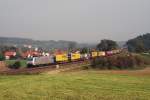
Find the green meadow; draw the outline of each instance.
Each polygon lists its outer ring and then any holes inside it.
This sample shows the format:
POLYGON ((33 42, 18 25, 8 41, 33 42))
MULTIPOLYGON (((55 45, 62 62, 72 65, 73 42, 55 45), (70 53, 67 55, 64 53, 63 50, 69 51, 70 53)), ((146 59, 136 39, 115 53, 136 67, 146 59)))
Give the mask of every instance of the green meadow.
POLYGON ((106 73, 101 71, 97 71, 89 70, 88 71, 68 72, 59 73, 55 74, 47 74, 47 73, 36 75, 15 75, 9 76, 1 75, 0 78, 0 100, 149 100, 150 98, 150 75, 142 75, 142 76, 126 74, 118 74, 106 73))

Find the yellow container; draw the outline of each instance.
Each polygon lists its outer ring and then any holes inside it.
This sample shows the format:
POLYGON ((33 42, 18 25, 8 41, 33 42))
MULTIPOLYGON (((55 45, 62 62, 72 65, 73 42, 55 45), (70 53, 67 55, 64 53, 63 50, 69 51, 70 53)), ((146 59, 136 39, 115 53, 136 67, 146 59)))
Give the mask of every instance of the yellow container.
POLYGON ((81 58, 81 54, 79 53, 72 53, 71 56, 71 60, 79 60, 81 58))
POLYGON ((57 55, 56 56, 56 62, 59 62, 68 61, 68 55, 66 54, 59 54, 57 55))
POLYGON ((98 56, 98 52, 92 52, 92 57, 97 57, 98 56))
POLYGON ((106 55, 104 51, 100 51, 99 53, 98 51, 98 56, 101 56, 99 57, 104 56, 106 55))

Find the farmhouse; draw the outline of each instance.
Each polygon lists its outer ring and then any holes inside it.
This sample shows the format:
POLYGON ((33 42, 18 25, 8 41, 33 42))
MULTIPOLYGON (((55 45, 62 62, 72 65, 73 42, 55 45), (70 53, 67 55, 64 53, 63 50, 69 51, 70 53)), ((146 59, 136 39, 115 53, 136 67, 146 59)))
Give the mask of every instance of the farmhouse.
POLYGON ((3 54, 5 55, 5 59, 10 59, 11 57, 15 57, 16 56, 16 52, 12 51, 7 51, 3 54))

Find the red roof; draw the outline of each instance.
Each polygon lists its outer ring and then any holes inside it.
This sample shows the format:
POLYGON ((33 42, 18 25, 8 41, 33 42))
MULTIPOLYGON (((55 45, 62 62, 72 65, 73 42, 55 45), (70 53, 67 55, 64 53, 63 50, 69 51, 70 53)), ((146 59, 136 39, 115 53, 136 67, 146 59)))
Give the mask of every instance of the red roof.
POLYGON ((29 55, 32 56, 40 56, 42 54, 36 51, 28 51, 24 53, 21 55, 25 58, 29 56, 29 55))
POLYGON ((15 56, 16 54, 16 52, 11 51, 7 51, 7 53, 6 51, 4 55, 7 56, 15 56))

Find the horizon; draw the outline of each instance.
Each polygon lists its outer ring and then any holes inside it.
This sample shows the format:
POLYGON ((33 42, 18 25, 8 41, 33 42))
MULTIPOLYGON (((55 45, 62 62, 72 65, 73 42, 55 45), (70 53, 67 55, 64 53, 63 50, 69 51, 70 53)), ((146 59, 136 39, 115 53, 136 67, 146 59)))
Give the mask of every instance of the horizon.
MULTIPOLYGON (((12 37, 0 36, 0 38, 12 38, 25 39, 29 39, 35 41, 56 41, 57 42, 62 41, 75 42, 81 44, 94 44, 98 43, 102 40, 107 39, 105 40, 109 39, 107 40, 112 40, 118 42, 126 42, 131 39, 138 37, 137 36, 124 41, 118 41, 111 39, 106 38, 102 38, 102 39, 96 42, 81 42, 70 40, 51 40, 53 39, 49 40, 42 40, 38 39, 40 40, 31 38, 25 37, 12 37)), ((142 33, 141 35, 143 35, 142 33)))

